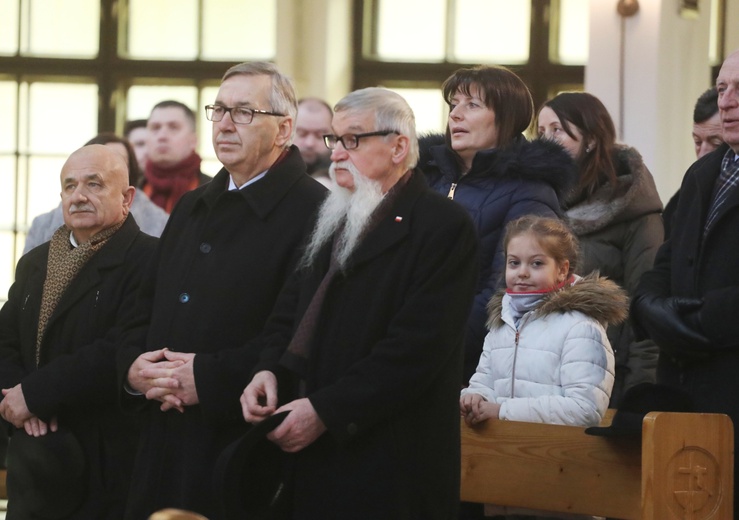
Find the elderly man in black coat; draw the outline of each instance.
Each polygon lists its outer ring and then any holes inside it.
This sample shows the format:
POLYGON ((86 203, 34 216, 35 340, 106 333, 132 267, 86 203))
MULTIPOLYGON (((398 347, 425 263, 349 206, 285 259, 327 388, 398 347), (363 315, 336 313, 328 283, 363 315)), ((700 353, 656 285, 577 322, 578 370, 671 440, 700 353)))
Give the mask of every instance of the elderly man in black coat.
POLYGON ((173 507, 195 511, 212 519, 219 518, 212 480, 216 458, 223 448, 248 429, 241 416, 239 398, 259 354, 243 345, 261 332, 280 290, 299 256, 298 250, 327 190, 306 174, 306 168, 297 148, 291 145, 297 106, 292 83, 270 63, 254 62, 236 65, 226 72, 214 103, 206 107, 206 117, 213 122, 213 146, 224 167, 210 183, 185 194, 173 211, 161 239, 146 292, 141 295, 142 319, 131 327, 119 359, 121 397, 126 409, 142 409, 144 424, 134 470, 127 518, 141 520, 160 508, 173 507))
POLYGON ((136 293, 142 283, 144 267, 155 251, 157 240, 141 232, 129 211, 136 190, 128 184, 128 171, 122 156, 104 145, 88 145, 71 154, 61 171, 63 224, 49 241, 35 248, 20 259, 8 299, 0 312, 0 383, 5 397, 0 405, 0 415, 14 426, 8 453, 9 519, 120 519, 123 514, 132 465, 130 455, 139 436, 132 417, 124 416, 117 407, 116 360, 116 338, 133 307, 136 293))
POLYGON ((290 411, 283 423, 268 436, 291 457, 289 485, 293 519, 455 519, 459 496, 459 413, 456 405, 462 381, 462 349, 465 321, 471 305, 478 271, 477 241, 471 221, 462 208, 429 189, 421 172, 413 169, 419 158, 413 113, 401 96, 385 89, 371 88, 352 92, 337 104, 331 134, 325 138, 332 151, 330 173, 339 187, 324 204, 298 271, 290 279, 259 342, 265 348, 253 379, 241 397, 245 420, 256 423, 277 412, 290 411), (298 388, 295 394, 277 399, 291 388, 298 388))
MULTIPOLYGON (((680 190, 682 194, 673 216, 671 238, 659 249, 654 268, 643 275, 632 303, 632 316, 639 333, 652 339, 660 348, 657 376, 658 382, 678 387, 686 391, 694 400, 696 411, 729 414, 735 425, 735 446, 739 440, 739 398, 739 321, 736 316, 739 305, 739 128, 739 51, 735 51, 724 62, 717 79, 718 105, 725 145, 697 160, 687 172, 680 190)), ((739 480, 735 477, 735 505, 739 480)))

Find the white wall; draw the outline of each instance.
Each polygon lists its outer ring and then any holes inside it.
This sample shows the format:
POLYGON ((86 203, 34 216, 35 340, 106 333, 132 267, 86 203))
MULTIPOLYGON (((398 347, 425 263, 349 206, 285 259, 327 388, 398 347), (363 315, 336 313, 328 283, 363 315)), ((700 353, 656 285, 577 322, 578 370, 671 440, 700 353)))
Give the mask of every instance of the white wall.
POLYGON ((725 37, 726 39, 726 48, 727 54, 735 50, 739 50, 739 0, 727 0, 726 16, 728 23, 725 37))
POLYGON ((695 158, 691 139, 692 113, 695 100, 710 84, 710 67, 708 60, 710 5, 709 0, 702 0, 698 19, 686 19, 679 14, 676 0, 641 0, 639 13, 624 20, 617 14, 615 1, 591 0, 590 34, 599 36, 591 39, 589 59, 585 76, 585 89, 603 100, 616 122, 621 140, 640 151, 653 174, 663 201, 667 201, 678 187, 685 171, 695 158), (620 64, 622 42, 624 51, 622 71, 620 64))
POLYGON ((352 21, 351 2, 344 0, 278 0, 278 26, 285 29, 279 30, 276 62, 282 71, 291 77, 295 83, 298 97, 316 96, 325 99, 331 106, 348 93, 351 85, 351 47, 352 21))

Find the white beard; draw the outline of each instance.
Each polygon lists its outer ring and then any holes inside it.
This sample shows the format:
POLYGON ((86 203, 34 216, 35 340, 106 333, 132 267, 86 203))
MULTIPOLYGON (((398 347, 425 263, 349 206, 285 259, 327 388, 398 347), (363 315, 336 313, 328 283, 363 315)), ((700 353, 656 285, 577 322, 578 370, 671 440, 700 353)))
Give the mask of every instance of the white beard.
POLYGON ((311 265, 321 248, 330 241, 341 224, 345 223, 337 243, 336 259, 342 269, 345 265, 347 260, 358 244, 362 235, 370 221, 370 217, 385 196, 382 192, 380 183, 367 178, 359 172, 353 164, 348 162, 332 163, 329 169, 329 175, 332 181, 336 184, 335 167, 347 169, 352 175, 355 188, 353 192, 340 186, 336 185, 327 198, 321 206, 316 224, 312 233, 310 241, 300 263, 300 267, 307 267, 311 265))

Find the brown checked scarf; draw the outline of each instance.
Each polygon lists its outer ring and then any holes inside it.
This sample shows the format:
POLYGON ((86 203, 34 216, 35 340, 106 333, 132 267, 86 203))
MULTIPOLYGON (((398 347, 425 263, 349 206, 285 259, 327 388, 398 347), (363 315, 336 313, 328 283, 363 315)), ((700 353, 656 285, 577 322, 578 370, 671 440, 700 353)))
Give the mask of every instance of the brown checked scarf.
POLYGON ((40 362, 42 340, 49 320, 67 288, 90 258, 103 247, 110 237, 118 231, 125 221, 125 218, 121 222, 101 231, 77 247, 73 247, 70 241, 70 229, 64 225, 57 229, 51 238, 48 258, 46 279, 43 288, 38 325, 35 359, 37 369, 40 362))

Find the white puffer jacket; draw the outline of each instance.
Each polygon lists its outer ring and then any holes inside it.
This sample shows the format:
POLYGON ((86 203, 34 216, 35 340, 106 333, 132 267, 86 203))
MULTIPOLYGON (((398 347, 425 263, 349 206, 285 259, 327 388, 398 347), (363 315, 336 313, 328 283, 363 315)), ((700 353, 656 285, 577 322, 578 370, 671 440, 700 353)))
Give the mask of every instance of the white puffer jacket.
POLYGON ((607 409, 614 380, 614 356, 604 328, 609 323, 618 323, 626 318, 628 306, 626 294, 614 283, 594 273, 544 297, 537 306, 522 317, 517 330, 510 307, 505 305, 504 290, 493 296, 488 306, 490 330, 485 339, 483 352, 475 374, 462 394, 477 393, 489 401, 501 404, 499 419, 578 426, 591 426, 599 423, 607 409))

